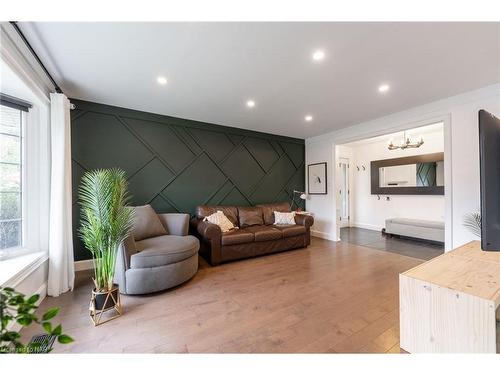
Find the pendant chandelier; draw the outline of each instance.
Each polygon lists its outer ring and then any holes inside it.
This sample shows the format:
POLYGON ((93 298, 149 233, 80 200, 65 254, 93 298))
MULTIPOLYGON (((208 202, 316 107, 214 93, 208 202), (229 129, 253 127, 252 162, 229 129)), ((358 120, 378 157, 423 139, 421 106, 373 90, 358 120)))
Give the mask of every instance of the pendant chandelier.
POLYGON ((391 139, 388 144, 388 149, 391 150, 401 149, 403 150, 409 148, 417 148, 423 145, 424 141, 422 136, 420 136, 418 141, 413 143, 411 142, 410 138, 406 136, 406 131, 404 131, 403 134, 403 142, 399 145, 395 145, 391 139))

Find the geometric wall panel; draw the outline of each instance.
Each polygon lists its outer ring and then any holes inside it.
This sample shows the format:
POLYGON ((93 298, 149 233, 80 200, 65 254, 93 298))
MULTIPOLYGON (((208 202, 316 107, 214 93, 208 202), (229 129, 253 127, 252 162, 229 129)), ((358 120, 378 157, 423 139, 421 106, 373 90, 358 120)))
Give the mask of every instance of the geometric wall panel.
POLYGON ((78 163, 73 160, 72 161, 72 192, 73 198, 72 202, 73 204, 77 203, 78 191, 79 184, 84 173, 85 173, 85 169, 81 167, 78 163))
POLYGON ((234 187, 233 183, 229 180, 227 180, 224 184, 212 197, 207 200, 206 204, 211 205, 220 205, 224 198, 232 191, 234 187))
POLYGON ((175 202, 176 206, 180 208, 182 212, 194 212, 197 205, 204 202, 207 198, 207 194, 212 195, 216 193, 219 188, 226 182, 226 176, 221 172, 217 166, 206 154, 202 154, 190 167, 186 169, 167 187, 161 192, 175 202))
POLYGON ((174 207, 160 194, 159 194, 151 201, 148 203, 154 208, 156 212, 167 213, 176 213, 179 211, 174 207))
POLYGON ((279 155, 267 140, 251 137, 253 138, 245 138, 244 145, 255 158, 265 171, 268 171, 275 162, 279 159, 279 155))
POLYGON ((198 129, 193 129, 188 132, 192 134, 198 144, 217 162, 221 161, 232 151, 234 147, 234 143, 223 133, 198 129))
POLYGON ((133 129, 136 134, 140 134, 140 136, 150 147, 154 149, 165 162, 175 171, 179 171, 194 159, 195 155, 186 144, 182 142, 171 127, 164 124, 141 120, 125 118, 125 122, 133 129))
POLYGON ((129 191, 131 195, 131 202, 133 206, 141 205, 154 199, 160 191, 164 189, 166 182, 173 178, 174 174, 168 169, 157 159, 154 159, 142 168, 128 180, 129 187, 129 191))
MULTIPOLYGON (((275 200, 278 195, 287 185, 289 181, 293 176, 296 171, 296 169, 288 157, 286 156, 279 159, 278 161, 259 184, 259 185, 251 197, 253 201, 267 202, 271 202, 275 200), (276 181, 280 181, 280 184, 276 184, 276 181)), ((303 191, 303 183, 296 189, 303 191)))
POLYGON ((120 167, 128 174, 132 174, 150 160, 153 155, 115 116, 100 113, 86 112, 75 120, 72 124, 72 154, 75 160, 88 169, 120 167))
POLYGON ((301 145, 290 143, 281 143, 281 146, 294 165, 297 167, 304 163, 304 159, 305 157, 304 153, 305 151, 304 147, 301 147, 301 145))
POLYGON ((235 187, 233 187, 233 188, 229 194, 228 194, 221 200, 220 204, 223 205, 233 205, 240 206, 251 205, 250 201, 235 187))
MULTIPOLYGON (((193 214, 196 206, 200 204, 252 205, 286 200, 290 202, 293 189, 304 191, 304 140, 268 134, 148 113, 72 99, 78 109, 71 111, 72 141, 73 202, 77 203, 77 190, 84 172, 89 169, 119 167, 125 171, 134 205, 151 204, 157 212, 185 212, 193 214)), ((73 204, 73 211, 75 260, 90 259, 90 254, 83 246, 76 231, 79 225, 79 205, 73 204)), ((295 200, 303 206, 303 201, 295 200)))
POLYGON ((432 186, 436 186, 436 172, 437 166, 436 162, 427 162, 423 163, 416 163, 416 186, 423 186, 427 187, 432 186))
POLYGON ((229 157, 222 163, 222 167, 225 173, 238 188, 246 195, 250 195, 256 186, 257 183, 264 177, 265 173, 249 152, 243 145, 239 145, 229 157))

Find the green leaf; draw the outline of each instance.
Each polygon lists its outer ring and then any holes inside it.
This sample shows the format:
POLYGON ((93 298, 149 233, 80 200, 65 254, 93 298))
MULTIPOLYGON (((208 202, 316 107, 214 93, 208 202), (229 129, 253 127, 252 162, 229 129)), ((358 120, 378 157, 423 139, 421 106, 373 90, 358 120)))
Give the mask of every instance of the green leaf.
POLYGON ((9 299, 8 304, 12 306, 16 306, 22 304, 24 301, 23 297, 20 295, 15 295, 9 299))
POLYGON ((0 341, 12 341, 16 340, 20 338, 20 334, 18 332, 12 331, 8 331, 1 335, 0 336, 0 341))
POLYGON ((53 307, 46 311, 44 315, 43 313, 42 320, 45 321, 50 320, 55 317, 58 313, 59 312, 59 308, 57 307, 53 307))
POLYGON ((39 300, 40 296, 37 294, 33 295, 26 301, 26 302, 31 305, 35 303, 39 300))
POLYGON ((70 336, 63 334, 59 336, 58 335, 58 339, 59 343, 63 344, 67 344, 72 342, 74 341, 70 336))
POLYGON ((33 319, 28 315, 24 315, 18 318, 17 317, 17 322, 21 325, 25 327, 30 325, 32 323, 33 319))
POLYGON ((7 325, 13 318, 12 316, 8 315, 3 315, 2 317, 1 315, 1 320, 2 326, 7 326, 7 325))
POLYGON ((52 326, 50 322, 43 322, 42 325, 45 331, 49 334, 53 333, 52 332, 52 326))
POLYGON ((57 336, 58 336, 62 334, 62 327, 60 323, 57 327, 52 330, 51 334, 57 336))

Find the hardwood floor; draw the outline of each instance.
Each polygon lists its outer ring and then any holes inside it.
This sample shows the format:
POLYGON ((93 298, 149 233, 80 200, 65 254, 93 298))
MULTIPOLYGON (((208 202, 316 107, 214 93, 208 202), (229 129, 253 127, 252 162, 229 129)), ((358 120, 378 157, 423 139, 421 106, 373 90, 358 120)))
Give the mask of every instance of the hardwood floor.
POLYGON ((345 228, 341 228, 340 233, 341 240, 352 244, 365 246, 369 248, 391 252, 424 260, 429 260, 444 253, 444 245, 411 239, 394 237, 389 238, 382 235, 380 231, 371 230, 353 227, 347 227, 345 228))
MULTIPOLYGON (((398 292, 398 274, 421 263, 421 260, 385 251, 380 251, 342 242, 334 242, 313 238, 311 246, 303 249, 211 267, 200 259, 200 269, 196 276, 185 284, 172 290, 145 296, 123 296, 124 316, 94 328, 88 315, 91 285, 89 273, 79 273, 75 290, 57 298, 48 297, 43 301, 40 311, 52 306, 61 306, 61 312, 56 321, 62 323, 65 331, 75 339, 74 343, 67 345, 56 344, 54 352, 89 352, 218 353, 337 353, 348 352, 377 353, 382 352, 399 353, 398 292)), ((39 332, 31 329, 21 331, 25 340, 39 332)))

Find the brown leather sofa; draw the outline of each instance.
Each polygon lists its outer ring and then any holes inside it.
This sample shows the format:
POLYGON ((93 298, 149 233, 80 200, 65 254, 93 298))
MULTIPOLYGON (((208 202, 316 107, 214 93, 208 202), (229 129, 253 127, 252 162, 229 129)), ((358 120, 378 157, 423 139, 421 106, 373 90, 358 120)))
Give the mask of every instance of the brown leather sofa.
POLYGON ((212 265, 217 265, 224 262, 305 247, 310 244, 310 229, 314 221, 312 216, 295 214, 295 225, 274 225, 274 211, 283 212, 290 212, 290 204, 285 203, 265 204, 249 207, 223 206, 198 206, 195 217, 190 221, 192 233, 200 239, 200 254, 212 265), (208 216, 219 210, 223 211, 230 221, 239 228, 225 233, 221 232, 219 226, 202 220, 208 216))

